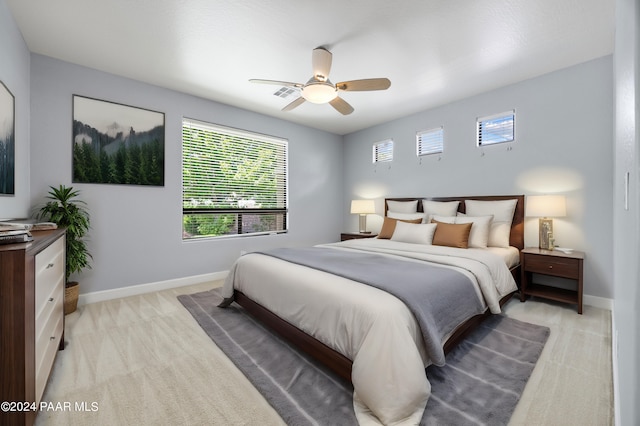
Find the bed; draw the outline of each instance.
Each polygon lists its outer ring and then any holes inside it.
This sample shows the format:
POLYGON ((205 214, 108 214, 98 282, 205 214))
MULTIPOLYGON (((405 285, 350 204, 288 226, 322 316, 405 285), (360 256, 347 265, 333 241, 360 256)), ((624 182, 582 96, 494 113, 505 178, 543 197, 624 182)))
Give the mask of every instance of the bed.
POLYGON ((385 225, 393 224, 391 233, 384 238, 359 239, 293 250, 282 249, 244 255, 233 265, 223 287, 224 305, 235 301, 265 324, 352 383, 354 387, 354 407, 359 424, 418 424, 421 418, 431 391, 424 370, 430 364, 442 365, 446 353, 488 315, 499 313, 501 307, 517 289, 519 251, 524 245, 524 195, 511 196, 439 197, 389 198, 385 200, 385 225), (362 284, 362 273, 371 281, 391 273, 400 282, 423 281, 422 277, 435 277, 433 286, 441 297, 425 296, 429 300, 444 300, 431 303, 425 313, 416 313, 415 296, 391 293, 379 283, 362 284), (486 235, 468 232, 467 249, 442 244, 442 230, 454 229, 456 234, 461 228, 473 230, 487 230, 486 235), (423 331, 433 321, 440 323, 433 332, 423 331), (351 272, 356 263, 365 271, 351 272), (438 245, 423 242, 424 237, 434 244, 438 238, 438 245), (401 274, 409 274, 412 278, 399 278, 401 274))

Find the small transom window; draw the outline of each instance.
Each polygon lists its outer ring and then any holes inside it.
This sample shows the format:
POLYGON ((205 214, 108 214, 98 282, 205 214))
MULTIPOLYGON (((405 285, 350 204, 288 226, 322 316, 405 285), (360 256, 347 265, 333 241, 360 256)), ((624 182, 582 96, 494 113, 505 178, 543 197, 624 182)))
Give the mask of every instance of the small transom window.
POLYGON ((483 146, 507 142, 513 142, 515 139, 515 110, 510 111, 490 116, 478 118, 477 121, 477 146, 483 146))
POLYGON ((389 162, 393 160, 393 140, 389 139, 384 141, 378 142, 373 145, 373 163, 385 162, 389 162))
POLYGON ((418 157, 428 155, 442 153, 443 151, 443 134, 444 132, 442 127, 417 132, 416 139, 416 148, 418 157))

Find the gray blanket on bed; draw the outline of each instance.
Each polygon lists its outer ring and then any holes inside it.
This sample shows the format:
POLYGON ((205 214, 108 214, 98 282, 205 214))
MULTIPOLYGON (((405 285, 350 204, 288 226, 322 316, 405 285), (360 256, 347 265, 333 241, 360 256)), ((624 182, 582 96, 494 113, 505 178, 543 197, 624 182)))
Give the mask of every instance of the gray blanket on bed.
POLYGON ((484 311, 481 301, 477 297, 474 285, 468 277, 459 271, 421 261, 408 260, 376 254, 354 252, 318 247, 308 248, 282 248, 259 252, 259 253, 323 271, 378 288, 392 294, 406 304, 413 314, 419 324, 429 358, 436 366, 444 365, 443 338, 452 332, 456 327, 469 318, 484 311))

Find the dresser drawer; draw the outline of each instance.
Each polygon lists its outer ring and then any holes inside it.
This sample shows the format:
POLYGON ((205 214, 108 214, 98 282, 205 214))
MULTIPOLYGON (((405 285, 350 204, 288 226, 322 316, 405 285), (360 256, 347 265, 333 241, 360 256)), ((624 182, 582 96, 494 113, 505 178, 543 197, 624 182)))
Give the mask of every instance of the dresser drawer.
POLYGON ((62 338, 64 323, 64 317, 61 305, 56 311, 56 315, 52 316, 44 328, 36 343, 35 366, 36 364, 35 402, 38 404, 41 400, 59 345, 62 338))
POLYGON ((524 271, 545 274, 561 277, 576 279, 579 275, 580 265, 580 261, 577 259, 559 257, 543 256, 528 254, 525 256, 524 271))
POLYGON ((61 279, 57 286, 53 288, 50 296, 45 303, 40 312, 36 313, 35 325, 36 347, 36 356, 38 356, 40 339, 43 334, 51 333, 52 323, 57 322, 57 318, 64 315, 64 286, 61 279))
MULTIPOLYGON (((35 256, 35 312, 37 317, 44 308, 47 302, 60 282, 65 280, 65 266, 64 262, 65 256, 65 239, 60 237, 57 241, 35 256)), ((62 294, 65 294, 63 289, 62 294)))

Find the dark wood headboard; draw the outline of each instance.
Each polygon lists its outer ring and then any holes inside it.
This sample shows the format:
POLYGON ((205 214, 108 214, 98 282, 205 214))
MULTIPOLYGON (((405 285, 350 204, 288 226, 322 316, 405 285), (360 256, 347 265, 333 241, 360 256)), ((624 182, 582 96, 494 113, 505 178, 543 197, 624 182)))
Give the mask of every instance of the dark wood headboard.
MULTIPOLYGON (((517 199, 517 202, 511 227, 510 240, 510 245, 522 250, 524 247, 524 214, 525 210, 524 199, 524 195, 499 195, 495 196, 477 196, 455 197, 418 197, 388 198, 385 199, 385 216, 387 215, 388 205, 387 201, 404 201, 423 200, 423 199, 435 201, 460 201, 458 211, 464 214, 466 207, 464 201, 467 200, 493 201, 517 199)), ((417 204, 418 212, 423 212, 423 207, 421 202, 417 204)))

